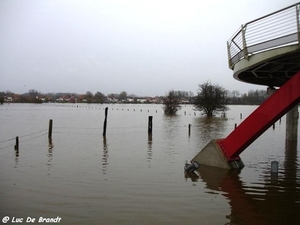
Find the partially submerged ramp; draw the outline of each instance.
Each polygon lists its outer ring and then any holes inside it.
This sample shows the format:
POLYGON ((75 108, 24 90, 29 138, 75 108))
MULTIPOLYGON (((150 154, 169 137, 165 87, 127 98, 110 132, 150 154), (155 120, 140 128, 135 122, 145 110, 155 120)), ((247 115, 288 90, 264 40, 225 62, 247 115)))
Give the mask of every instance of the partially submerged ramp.
POLYGON ((198 154, 192 159, 192 163, 195 161, 200 164, 230 169, 231 168, 240 168, 244 166, 239 156, 241 152, 242 152, 255 140, 280 118, 300 102, 300 71, 295 75, 271 96, 249 116, 234 130, 224 139, 213 140, 198 154))

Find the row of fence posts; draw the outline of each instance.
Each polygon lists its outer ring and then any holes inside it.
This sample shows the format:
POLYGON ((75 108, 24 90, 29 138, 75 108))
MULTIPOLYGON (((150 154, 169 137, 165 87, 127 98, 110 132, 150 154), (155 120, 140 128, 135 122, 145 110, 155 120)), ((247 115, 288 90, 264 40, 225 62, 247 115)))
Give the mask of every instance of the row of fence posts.
MULTIPOLYGON (((105 137, 106 135, 107 125, 108 107, 106 107, 105 110, 105 116, 103 128, 103 136, 105 137)), ((148 119, 148 134, 152 134, 153 126, 153 116, 149 116, 148 119)), ((49 121, 48 135, 48 139, 51 140, 52 140, 52 133, 53 125, 53 121, 51 118, 49 121)), ((17 136, 15 140, 15 145, 14 147, 17 152, 19 149, 19 137, 17 136)), ((191 124, 188 124, 188 133, 190 136, 191 132, 191 124)), ((237 123, 234 124, 234 129, 238 128, 237 127, 237 123)), ((240 113, 240 119, 242 119, 242 113, 240 113)), ((275 129, 275 122, 273 125, 273 129, 275 129)), ((279 123, 281 123, 281 119, 280 117, 279 123)))
MULTIPOLYGON (((234 128, 235 130, 237 127, 237 123, 235 123, 234 128)), ((243 117, 241 112, 240 115, 240 119, 244 118, 243 117)), ((275 128, 275 123, 273 123, 273 125, 272 126, 274 130, 275 128)), ((281 124, 281 117, 279 120, 279 124, 281 124)))
MULTIPOLYGON (((53 125, 53 121, 51 118, 49 121, 48 133, 49 145, 52 145, 52 133, 53 125)), ((19 138, 20 137, 16 136, 14 149, 15 149, 18 154, 19 148, 19 138)))
MULTIPOLYGON (((53 120, 51 119, 50 118, 49 123, 48 134, 49 146, 51 145, 52 147, 52 136, 53 120)), ((276 176, 278 173, 278 161, 272 161, 271 164, 271 172, 272 176, 276 176)), ((148 135, 152 135, 153 121, 153 116, 149 116, 148 119, 148 135)), ((105 110, 105 116, 103 130, 103 137, 107 136, 106 135, 107 121, 108 111, 108 107, 106 107, 105 110)), ((17 158, 19 155, 19 137, 17 136, 15 140, 16 142, 15 146, 14 146, 16 153, 17 158)), ((188 124, 188 134, 190 137, 191 131, 191 124, 188 124)), ((275 122, 273 125, 273 129, 275 129, 275 122)), ((240 114, 240 118, 242 118, 242 114, 240 114)), ((235 127, 236 129, 237 125, 235 122, 235 127)), ((279 119, 280 123, 281 123, 281 118, 279 119)))
MULTIPOLYGON (((106 136, 107 122, 108 111, 108 107, 106 107, 105 110, 105 116, 103 128, 103 134, 104 138, 106 136)), ((152 134, 152 130, 153 126, 152 121, 153 123, 153 116, 149 116, 148 119, 148 134, 152 134)))
MULTIPOLYGON (((49 143, 53 142, 52 141, 52 136, 53 124, 53 120, 51 119, 49 120, 48 135, 49 143)), ((103 136, 105 137, 106 135, 107 125, 108 107, 106 107, 105 110, 105 116, 103 128, 103 136)), ((148 119, 148 134, 152 134, 153 126, 153 116, 149 116, 148 119)), ((15 141, 15 145, 14 147, 17 152, 19 149, 19 138, 17 135, 15 141)), ((191 131, 191 124, 188 124, 188 133, 190 137, 191 131)), ((237 125, 238 124, 235 124, 235 129, 237 125)))
MULTIPOLYGON (((49 120, 48 135, 49 143, 53 142, 52 141, 52 136, 53 124, 53 120, 51 119, 49 120)), ((105 110, 105 116, 103 128, 103 134, 104 138, 106 136, 107 122, 108 111, 108 107, 106 107, 105 110)), ((148 133, 151 134, 153 134, 152 133, 153 124, 152 126, 153 116, 149 116, 148 119, 148 133)), ((16 151, 19 151, 19 138, 17 135, 15 141, 15 145, 14 147, 16 151)))

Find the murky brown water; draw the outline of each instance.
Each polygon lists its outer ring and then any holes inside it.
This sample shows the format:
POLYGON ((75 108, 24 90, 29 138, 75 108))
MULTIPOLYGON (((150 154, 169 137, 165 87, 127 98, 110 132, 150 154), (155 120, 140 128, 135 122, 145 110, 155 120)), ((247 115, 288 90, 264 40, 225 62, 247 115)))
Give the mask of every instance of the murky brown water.
POLYGON ((61 217, 60 224, 230 224, 238 225, 251 224, 300 224, 300 193, 299 144, 285 142, 285 116, 281 121, 276 123, 276 128, 268 130, 240 155, 246 166, 239 172, 231 172, 202 166, 194 177, 186 177, 183 168, 185 161, 194 157, 211 139, 225 137, 234 127, 234 123, 241 123, 240 112, 245 119, 257 106, 231 106, 226 119, 219 118, 209 119, 200 116, 199 111, 195 117, 192 106, 183 106, 177 117, 164 117, 161 105, 109 105, 107 132, 106 139, 102 135, 105 105, 62 105, 46 104, 42 105, 12 104, 0 106, 0 219, 7 215, 11 221, 13 217, 24 218, 23 225, 27 217, 36 218, 35 225, 40 217, 52 218, 61 217), (271 176, 270 167, 273 160, 279 161, 279 175, 271 176), (52 143, 48 142, 47 132, 49 119, 53 119, 53 134, 52 143), (20 149, 17 155, 14 149, 14 136, 20 136, 20 149), (148 116, 153 116, 153 135, 148 135, 148 116), (188 134, 188 124, 192 124, 191 135, 188 134))

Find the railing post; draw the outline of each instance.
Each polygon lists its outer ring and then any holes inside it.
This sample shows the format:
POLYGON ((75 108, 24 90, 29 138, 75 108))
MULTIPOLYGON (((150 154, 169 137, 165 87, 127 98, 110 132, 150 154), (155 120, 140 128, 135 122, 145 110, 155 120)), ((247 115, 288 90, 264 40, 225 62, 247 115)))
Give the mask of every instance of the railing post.
POLYGON ((227 42, 227 46, 228 60, 229 68, 232 68, 232 60, 230 50, 230 44, 228 40, 227 42))
POLYGON ((242 24, 241 28, 242 36, 243 50, 243 52, 244 58, 248 60, 248 54, 246 42, 245 31, 246 26, 245 28, 242 24))
POLYGON ((298 5, 300 4, 296 5, 296 18, 297 22, 296 20, 297 25, 298 39, 298 44, 300 47, 300 16, 299 18, 300 5, 298 5))

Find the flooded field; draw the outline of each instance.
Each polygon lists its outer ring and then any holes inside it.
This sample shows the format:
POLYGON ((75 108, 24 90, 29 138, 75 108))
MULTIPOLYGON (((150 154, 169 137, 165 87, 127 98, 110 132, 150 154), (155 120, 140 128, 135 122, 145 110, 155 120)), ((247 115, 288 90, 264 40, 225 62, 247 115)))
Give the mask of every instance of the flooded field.
POLYGON ((186 176, 183 169, 185 161, 191 159, 212 139, 226 137, 234 128, 235 123, 240 124, 257 106, 230 106, 226 118, 216 118, 208 119, 193 111, 193 106, 183 106, 176 117, 168 117, 163 114, 162 105, 137 105, 63 104, 5 104, 0 106, 0 217, 4 224, 3 217, 11 224, 12 220, 23 219, 20 223, 26 224, 27 219, 36 224, 51 218, 53 223, 66 224, 128 224, 132 225, 151 224, 230 224, 234 225, 255 224, 300 224, 300 168, 299 144, 285 141, 285 116, 260 137, 241 154, 245 166, 240 172, 235 172, 201 166, 196 176, 190 177, 186 176), (280 162, 278 176, 271 176, 271 163, 274 159, 280 162), (106 137, 102 137, 105 107, 109 107, 108 114, 106 137), (148 116, 153 116, 153 135, 148 135, 148 116), (48 125, 51 118, 53 122, 52 140, 48 141, 48 125), (14 151, 15 136, 19 136, 19 152, 14 151), (189 135, 188 128, 191 123, 191 130, 189 135))

